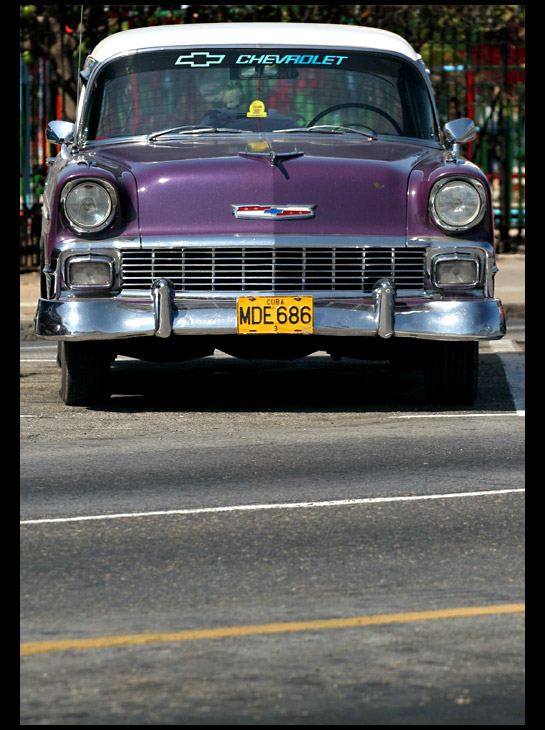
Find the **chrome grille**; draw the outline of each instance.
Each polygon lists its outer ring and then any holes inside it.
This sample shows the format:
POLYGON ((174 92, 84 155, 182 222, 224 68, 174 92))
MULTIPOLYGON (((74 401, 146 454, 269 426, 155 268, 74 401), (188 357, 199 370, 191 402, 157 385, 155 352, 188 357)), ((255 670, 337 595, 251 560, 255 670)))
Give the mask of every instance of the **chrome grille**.
POLYGON ((424 290, 425 248, 365 247, 345 247, 195 247, 159 249, 127 250, 122 253, 122 278, 124 291, 149 289, 156 278, 167 278, 173 283, 176 293, 193 292, 286 292, 290 291, 339 292, 352 291, 370 293, 377 280, 387 278, 392 280, 396 289, 424 290))

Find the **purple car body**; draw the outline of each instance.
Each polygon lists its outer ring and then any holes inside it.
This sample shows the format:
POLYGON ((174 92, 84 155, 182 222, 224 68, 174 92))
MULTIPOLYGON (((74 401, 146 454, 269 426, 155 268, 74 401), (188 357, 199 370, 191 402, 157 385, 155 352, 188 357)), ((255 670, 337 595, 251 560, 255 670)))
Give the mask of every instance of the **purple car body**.
POLYGON ((443 402, 471 402, 477 394, 479 340, 501 338, 506 330, 501 302, 494 297, 495 256, 490 190, 484 173, 460 155, 460 146, 476 134, 471 119, 454 120, 440 134, 429 78, 420 58, 398 35, 357 27, 266 23, 161 27, 122 32, 101 41, 86 63, 76 125, 52 121, 47 137, 62 147, 49 172, 44 197, 42 244, 42 288, 36 316, 36 335, 59 341, 62 399, 69 405, 88 405, 110 395, 110 362, 120 353, 151 360, 182 360, 212 354, 215 348, 245 358, 298 358, 322 349, 337 357, 410 359, 424 369, 427 399, 443 402))

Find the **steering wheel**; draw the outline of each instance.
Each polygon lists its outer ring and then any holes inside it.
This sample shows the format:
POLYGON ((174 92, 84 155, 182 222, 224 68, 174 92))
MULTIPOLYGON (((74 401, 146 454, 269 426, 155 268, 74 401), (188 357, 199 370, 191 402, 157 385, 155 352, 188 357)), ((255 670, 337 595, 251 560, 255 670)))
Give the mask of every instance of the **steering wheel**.
POLYGON ((327 108, 315 116, 307 126, 311 127, 314 125, 321 119, 328 114, 341 109, 350 108, 363 108, 377 113, 385 118, 392 125, 399 135, 403 136, 403 132, 398 123, 388 114, 379 108, 375 106, 368 104, 356 102, 350 102, 331 106, 327 108))

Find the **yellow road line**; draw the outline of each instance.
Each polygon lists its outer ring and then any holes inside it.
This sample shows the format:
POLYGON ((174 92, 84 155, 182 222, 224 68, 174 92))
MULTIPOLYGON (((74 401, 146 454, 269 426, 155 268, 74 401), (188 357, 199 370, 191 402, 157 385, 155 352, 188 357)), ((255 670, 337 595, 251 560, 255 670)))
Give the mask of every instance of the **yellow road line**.
POLYGON ((27 642, 20 644, 20 656, 59 651, 125 646, 164 642, 175 642, 266 634, 345 628, 408 622, 524 612, 525 603, 515 603, 489 606, 466 607, 415 612, 371 615, 359 617, 301 621, 190 630, 166 633, 157 633, 101 637, 85 639, 73 639, 27 642))

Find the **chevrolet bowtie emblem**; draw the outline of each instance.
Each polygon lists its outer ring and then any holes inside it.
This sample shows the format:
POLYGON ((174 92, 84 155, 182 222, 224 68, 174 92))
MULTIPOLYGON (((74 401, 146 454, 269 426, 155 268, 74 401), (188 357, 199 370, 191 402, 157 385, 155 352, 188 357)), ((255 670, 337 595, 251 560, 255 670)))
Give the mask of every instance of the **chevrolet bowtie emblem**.
POLYGON ((257 219, 282 219, 305 218, 310 218, 314 217, 316 205, 291 205, 268 206, 264 205, 233 205, 233 215, 238 218, 257 219))
POLYGON ((174 65, 188 65, 194 67, 205 67, 222 63, 226 55, 216 54, 211 54, 205 51, 194 51, 188 55, 180 55, 174 65))

